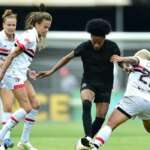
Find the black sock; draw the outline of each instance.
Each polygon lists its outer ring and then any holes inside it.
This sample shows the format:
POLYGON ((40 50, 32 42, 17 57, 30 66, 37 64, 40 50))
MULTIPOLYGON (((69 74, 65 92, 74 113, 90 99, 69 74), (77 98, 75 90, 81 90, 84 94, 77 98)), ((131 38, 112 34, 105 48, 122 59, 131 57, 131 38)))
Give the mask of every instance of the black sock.
POLYGON ((84 132, 85 132, 85 136, 87 136, 91 137, 92 135, 92 124, 91 109, 92 103, 88 100, 84 100, 82 104, 83 110, 82 118, 83 122, 84 132))
POLYGON ((105 119, 105 118, 96 117, 93 123, 92 124, 92 139, 94 137, 97 132, 98 132, 102 125, 105 119))

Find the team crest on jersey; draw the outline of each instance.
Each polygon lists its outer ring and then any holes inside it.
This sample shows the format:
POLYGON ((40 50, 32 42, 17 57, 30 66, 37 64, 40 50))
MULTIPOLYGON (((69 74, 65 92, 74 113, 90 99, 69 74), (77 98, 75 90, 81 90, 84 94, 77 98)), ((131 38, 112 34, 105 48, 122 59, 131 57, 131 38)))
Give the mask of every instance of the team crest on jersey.
POLYGON ((82 84, 82 88, 84 88, 88 85, 85 83, 84 83, 82 84))

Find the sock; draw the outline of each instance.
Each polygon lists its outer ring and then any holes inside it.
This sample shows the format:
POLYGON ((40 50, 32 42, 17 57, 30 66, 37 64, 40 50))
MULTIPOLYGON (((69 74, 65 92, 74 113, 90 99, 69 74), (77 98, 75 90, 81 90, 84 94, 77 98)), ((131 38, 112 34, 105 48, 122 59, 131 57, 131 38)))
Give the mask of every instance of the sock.
POLYGON ((33 110, 27 114, 24 121, 24 125, 21 137, 21 141, 22 143, 26 143, 29 142, 29 139, 33 124, 35 123, 35 117, 37 116, 38 112, 39 111, 35 109, 31 109, 33 110))
POLYGON ((2 124, 2 120, 3 108, 3 104, 1 98, 0 99, 0 121, 2 124))
POLYGON ((92 124, 92 139, 94 137, 101 127, 105 119, 105 118, 96 117, 93 123, 92 124))
POLYGON ((20 120, 24 119, 26 114, 27 114, 25 110, 24 109, 20 109, 18 110, 14 113, 12 115, 10 118, 2 128, 0 131, 0 141, 2 142, 3 141, 5 136, 7 132, 11 130, 20 120))
MULTIPOLYGON (((11 116, 13 114, 10 112, 3 112, 2 117, 2 123, 3 125, 6 124, 6 123, 11 116)), ((6 139, 10 138, 10 136, 11 132, 9 131, 8 131, 5 136, 4 139, 6 139)))
POLYGON ((92 124, 91 109, 92 103, 88 100, 84 100, 82 106, 83 104, 83 112, 82 116, 83 124, 85 135, 86 136, 87 136, 91 137, 92 135, 92 124))
POLYGON ((103 127, 102 128, 98 133, 96 136, 95 141, 95 142, 97 145, 101 145, 105 143, 109 138, 110 137, 112 132, 112 128, 111 128, 107 125, 106 125, 103 127))

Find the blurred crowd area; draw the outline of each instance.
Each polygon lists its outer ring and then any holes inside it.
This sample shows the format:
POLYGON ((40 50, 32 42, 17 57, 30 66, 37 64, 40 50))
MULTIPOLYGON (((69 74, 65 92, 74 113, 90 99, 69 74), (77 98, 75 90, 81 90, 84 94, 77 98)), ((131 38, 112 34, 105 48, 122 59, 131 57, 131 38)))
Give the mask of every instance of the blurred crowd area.
MULTIPOLYGON (((94 1, 96 3, 90 5, 90 0, 85 3, 80 4, 80 2, 76 3, 67 3, 65 6, 62 1, 58 1, 57 5, 46 0, 47 11, 51 13, 53 17, 53 22, 51 30, 48 34, 47 47, 43 50, 39 52, 36 56, 30 69, 39 70, 45 70, 49 68, 53 65, 63 56, 68 53, 79 44, 83 41, 89 37, 83 37, 81 41, 80 35, 83 33, 84 36, 84 28, 85 24, 89 19, 94 18, 103 18, 109 21, 112 25, 112 29, 113 31, 111 39, 117 42, 121 50, 122 54, 127 56, 132 55, 138 50, 144 48, 150 49, 149 40, 149 32, 150 28, 149 13, 150 9, 149 8, 150 0, 118 0, 118 4, 115 0, 108 0, 107 3, 100 3, 100 0, 94 1), (55 39, 55 31, 59 37, 55 39), (123 34, 114 34, 119 32, 123 34), (54 36, 50 37, 52 32, 54 36), (80 31, 79 37, 77 33, 80 31), (62 34, 60 31, 63 31, 63 36, 62 34), (76 36, 74 39, 74 33, 76 36)), ((80 90, 80 83, 83 70, 82 69, 82 65, 80 59, 76 58, 49 78, 31 81, 37 90, 38 96, 41 101, 41 108, 39 116, 39 121, 44 121, 49 120, 60 121, 77 120, 81 119, 81 103, 79 94, 80 90)), ((22 31, 24 30, 24 23, 25 17, 29 12, 38 10, 38 5, 42 1, 38 0, 36 4, 34 1, 35 0, 21 1, 14 0, 6 3, 5 1, 1 0, 0 3, 0 14, 2 15, 5 9, 12 8, 14 12, 18 13, 18 23, 17 30, 22 31)), ((110 109, 110 112, 121 97, 125 88, 127 79, 127 74, 123 73, 121 69, 115 64, 114 77, 114 88, 112 92, 112 101, 110 109)), ((15 104, 15 108, 18 107, 18 104, 15 104)), ((0 28, 2 28, 2 24, 0 24, 0 28)), ((0 18, 0 22, 2 21, 0 18)))

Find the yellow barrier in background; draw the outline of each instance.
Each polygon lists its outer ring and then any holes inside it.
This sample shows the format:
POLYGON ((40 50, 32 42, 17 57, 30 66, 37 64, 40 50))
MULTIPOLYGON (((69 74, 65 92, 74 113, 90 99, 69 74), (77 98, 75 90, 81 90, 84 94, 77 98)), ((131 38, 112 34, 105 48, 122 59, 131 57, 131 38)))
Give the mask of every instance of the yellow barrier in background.
MULTIPOLYGON (((70 99, 69 95, 60 93, 55 94, 47 95, 40 93, 39 94, 38 92, 37 97, 40 102, 41 106, 40 109, 40 111, 37 117, 37 121, 45 121, 49 120, 56 121, 66 121, 70 120, 70 99)), ((19 108, 19 106, 17 101, 16 99, 13 107, 13 111, 14 111, 19 108)))

